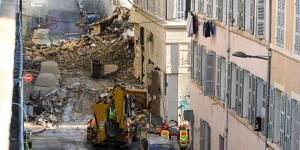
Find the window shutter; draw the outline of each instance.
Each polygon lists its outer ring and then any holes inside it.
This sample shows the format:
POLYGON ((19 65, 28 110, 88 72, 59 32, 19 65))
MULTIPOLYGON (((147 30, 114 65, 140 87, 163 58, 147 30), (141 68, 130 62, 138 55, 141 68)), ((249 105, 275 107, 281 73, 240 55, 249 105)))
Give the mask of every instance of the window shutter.
POLYGON ((197 53, 197 64, 196 79, 199 84, 202 85, 202 60, 203 50, 203 46, 198 45, 197 48, 198 46, 197 53))
POLYGON ((242 99, 243 83, 243 70, 239 67, 237 67, 236 76, 236 98, 235 96, 236 101, 236 105, 235 109, 238 115, 241 116, 242 116, 242 99))
POLYGON ((202 46, 202 85, 204 86, 205 81, 206 77, 205 78, 206 74, 206 57, 207 53, 206 48, 202 46))
POLYGON ((200 120, 200 150, 205 150, 205 121, 201 119, 200 120))
POLYGON ((226 12, 227 14, 227 0, 222 0, 222 21, 226 23, 227 17, 226 12))
POLYGON ((245 9, 244 5, 245 7, 244 2, 244 0, 238 0, 238 19, 237 17, 238 21, 237 19, 238 23, 238 26, 240 30, 244 30, 245 28, 245 18, 244 9, 245 11, 244 7, 245 9))
POLYGON ((284 32, 285 16, 285 0, 278 0, 277 15, 277 33, 276 38, 277 46, 282 47, 284 47, 284 32))
POLYGON ((196 60, 197 51, 196 50, 196 46, 197 46, 195 41, 193 41, 192 44, 192 55, 191 70, 191 77, 192 79, 196 79, 196 69, 197 65, 196 60))
POLYGON ((236 97, 235 99, 236 95, 236 87, 237 89, 236 84, 237 80, 236 82, 237 69, 237 65, 233 63, 231 65, 231 93, 230 91, 231 95, 231 108, 232 108, 234 109, 236 105, 236 97))
POLYGON ((241 117, 245 117, 244 118, 248 116, 249 99, 249 72, 245 70, 244 71, 243 75, 244 73, 243 89, 243 116, 241 117))
POLYGON ((217 65, 216 80, 216 97, 220 99, 221 95, 221 67, 222 63, 221 58, 219 55, 217 58, 217 65))
POLYGON ((232 15, 233 13, 233 18, 232 23, 233 21, 233 26, 239 27, 238 26, 238 6, 239 0, 233 0, 233 11, 232 15))
POLYGON ((269 108, 269 130, 268 134, 269 132, 269 136, 273 141, 274 139, 274 131, 275 115, 275 89, 272 87, 270 91, 270 98, 269 105, 270 103, 269 108))
POLYGON ((225 95, 226 89, 225 85, 226 77, 225 79, 226 73, 226 61, 224 57, 221 57, 221 100, 224 101, 225 101, 225 97, 226 93, 225 95))
POLYGON ((255 10, 254 8, 255 4, 255 0, 246 0, 245 3, 245 29, 248 33, 253 34, 254 32, 254 18, 255 10))
POLYGON ((259 38, 264 38, 265 32, 265 0, 257 0, 257 4, 256 9, 257 13, 255 14, 257 14, 256 21, 256 37, 259 38))
MULTIPOLYGON (((262 104, 261 110, 262 118, 262 132, 263 130, 262 134, 265 135, 265 131, 266 129, 265 125, 266 115, 265 113, 266 105, 267 93, 268 95, 267 90, 267 83, 264 81, 262 81, 262 100, 261 98, 262 104)), ((268 126, 268 123, 267 124, 268 126)))
POLYGON ((210 136, 211 132, 211 129, 208 123, 204 120, 200 119, 200 150, 210 150, 210 144, 211 142, 210 143, 211 134, 210 136))
POLYGON ((229 0, 229 10, 226 11, 230 11, 229 14, 229 22, 231 27, 233 24, 233 0, 229 0))
POLYGON ((300 54, 300 0, 296 0, 296 21, 295 19, 296 23, 296 27, 295 38, 295 53, 300 54))
POLYGON ((286 118, 285 114, 286 115, 285 113, 286 109, 286 95, 283 93, 281 93, 280 104, 280 149, 282 150, 284 149, 285 133, 285 125, 286 121, 285 116, 286 118))
POLYGON ((205 63, 206 65, 206 72, 204 84, 204 95, 207 96, 215 96, 215 68, 216 56, 215 52, 211 51, 210 50, 207 54, 205 63))
POLYGON ((296 106, 296 150, 299 150, 300 148, 300 104, 298 101, 298 104, 296 106))
POLYGON ((204 12, 204 0, 198 0, 198 9, 201 14, 205 13, 204 12))
POLYGON ((217 19, 220 21, 222 21, 222 17, 223 9, 222 11, 223 6, 222 2, 223 4, 223 0, 217 0, 217 19))
POLYGON ((292 100, 289 96, 286 101, 286 120, 285 127, 286 125, 285 130, 285 150, 291 150, 291 129, 292 125, 291 127, 292 123, 292 100))
POLYGON ((250 105, 249 116, 250 114, 249 118, 250 124, 254 127, 255 127, 256 113, 256 108, 257 92, 256 88, 257 90, 257 83, 256 76, 252 75, 251 75, 249 82, 252 82, 250 83, 251 85, 251 89, 250 86, 248 87, 250 88, 249 91, 250 96, 248 97, 250 97, 249 102, 250 105))
POLYGON ((207 11, 207 16, 212 17, 212 0, 207 0, 207 9, 206 7, 207 11))

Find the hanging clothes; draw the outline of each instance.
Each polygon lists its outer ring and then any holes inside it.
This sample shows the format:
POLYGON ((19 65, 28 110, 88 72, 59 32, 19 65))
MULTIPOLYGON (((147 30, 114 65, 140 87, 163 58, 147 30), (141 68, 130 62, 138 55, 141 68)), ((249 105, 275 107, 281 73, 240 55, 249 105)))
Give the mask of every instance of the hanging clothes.
POLYGON ((206 38, 210 37, 214 35, 215 35, 215 26, 213 22, 214 21, 205 21, 203 24, 203 36, 206 38))
POLYGON ((211 36, 211 26, 209 22, 207 20, 205 23, 204 21, 203 28, 203 36, 206 38, 211 36))
POLYGON ((191 13, 191 12, 188 13, 187 22, 187 29, 186 27, 187 31, 188 37, 192 37, 193 35, 193 30, 194 32, 193 25, 193 17, 191 13))
POLYGON ((192 14, 193 28, 193 34, 197 34, 199 29, 199 25, 198 20, 196 15, 192 14))
POLYGON ((216 29, 215 25, 213 21, 210 21, 210 27, 211 25, 210 29, 211 27, 211 31, 210 31, 212 36, 214 36, 216 31, 216 29))

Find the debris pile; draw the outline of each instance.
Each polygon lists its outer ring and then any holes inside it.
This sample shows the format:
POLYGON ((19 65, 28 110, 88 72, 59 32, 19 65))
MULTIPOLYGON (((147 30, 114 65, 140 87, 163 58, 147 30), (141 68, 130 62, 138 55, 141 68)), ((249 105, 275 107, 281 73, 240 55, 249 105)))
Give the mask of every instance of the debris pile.
POLYGON ((132 66, 135 53, 134 52, 134 38, 127 33, 132 32, 133 25, 129 21, 130 10, 126 8, 118 8, 114 11, 113 15, 96 22, 92 26, 92 31, 89 33, 81 36, 80 40, 68 40, 60 43, 59 46, 55 47, 46 48, 41 50, 33 50, 33 52, 28 53, 25 59, 29 60, 37 58, 36 62, 37 61, 45 59, 50 60, 55 60, 59 65, 63 69, 67 70, 72 69, 76 69, 89 71, 91 68, 91 60, 95 59, 100 61, 105 64, 114 64, 118 65, 118 72, 112 76, 118 82, 122 82, 130 84, 138 82, 130 72, 129 70, 132 66))

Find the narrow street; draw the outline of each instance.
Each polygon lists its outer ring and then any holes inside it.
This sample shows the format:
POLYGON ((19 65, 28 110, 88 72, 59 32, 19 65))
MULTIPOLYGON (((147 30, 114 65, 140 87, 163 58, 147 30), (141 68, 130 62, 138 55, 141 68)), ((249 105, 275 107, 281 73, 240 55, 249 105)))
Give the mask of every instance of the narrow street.
POLYGON ((49 17, 53 17, 57 20, 56 24, 52 25, 54 26, 54 30, 51 31, 52 37, 55 39, 61 39, 65 38, 64 34, 73 33, 78 33, 78 34, 82 33, 82 29, 75 25, 81 19, 79 7, 77 0, 63 0, 65 1, 57 0, 48 0, 48 9, 49 7, 48 15, 49 17))

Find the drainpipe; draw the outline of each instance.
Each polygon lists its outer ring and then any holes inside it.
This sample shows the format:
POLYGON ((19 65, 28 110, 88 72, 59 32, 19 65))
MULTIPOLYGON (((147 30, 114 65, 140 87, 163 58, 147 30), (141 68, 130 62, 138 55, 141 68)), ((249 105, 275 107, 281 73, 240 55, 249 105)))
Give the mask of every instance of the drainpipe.
POLYGON ((269 0, 269 11, 268 18, 269 16, 268 25, 268 35, 267 39, 268 43, 268 66, 267 83, 268 81, 267 88, 267 97, 266 101, 265 116, 265 150, 268 150, 269 148, 268 141, 269 119, 269 111, 270 93, 271 75, 271 68, 272 52, 271 45, 270 47, 271 41, 271 31, 272 11, 272 0, 269 0))
POLYGON ((230 4, 229 6, 230 0, 227 0, 227 11, 226 15, 227 19, 227 50, 226 73, 226 77, 225 84, 226 90, 224 91, 226 96, 225 101, 225 120, 224 137, 224 150, 227 150, 228 148, 228 103, 230 99, 230 90, 229 86, 230 80, 229 75, 230 57, 231 53, 230 30, 230 4))

